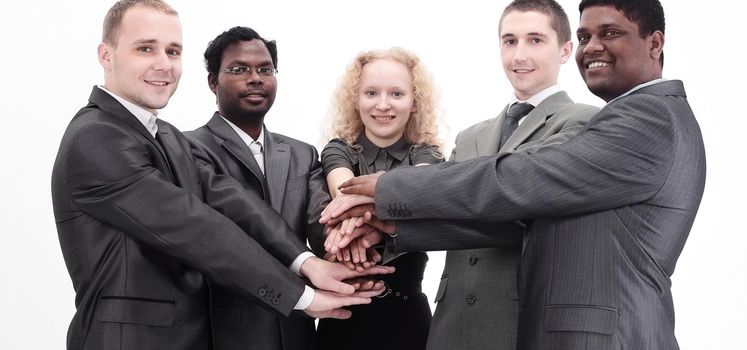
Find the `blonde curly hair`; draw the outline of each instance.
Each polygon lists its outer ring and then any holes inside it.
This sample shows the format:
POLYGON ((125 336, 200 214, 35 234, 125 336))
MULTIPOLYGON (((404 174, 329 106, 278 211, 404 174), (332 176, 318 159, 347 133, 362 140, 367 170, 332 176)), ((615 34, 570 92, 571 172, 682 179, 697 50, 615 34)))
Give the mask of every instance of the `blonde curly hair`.
POLYGON ((367 51, 359 53, 351 64, 347 68, 336 89, 332 101, 332 122, 331 138, 341 138, 351 145, 355 145, 357 138, 365 130, 359 114, 358 104, 360 79, 364 65, 378 59, 390 59, 404 64, 409 70, 414 91, 414 105, 418 107, 411 115, 405 126, 404 136, 407 143, 414 145, 433 145, 441 148, 441 143, 438 137, 437 112, 437 98, 432 79, 429 73, 416 55, 404 49, 397 47, 393 47, 388 49, 367 51))

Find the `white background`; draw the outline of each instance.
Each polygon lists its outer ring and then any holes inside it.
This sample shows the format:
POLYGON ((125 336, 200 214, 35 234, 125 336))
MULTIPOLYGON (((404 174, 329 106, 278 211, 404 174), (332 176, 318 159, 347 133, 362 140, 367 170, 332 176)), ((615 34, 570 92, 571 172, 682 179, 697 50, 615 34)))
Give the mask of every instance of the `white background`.
MULTIPOLYGON (((500 66, 497 33, 498 18, 508 1, 407 1, 403 0, 303 2, 299 1, 199 1, 171 0, 183 23, 184 71, 180 87, 160 116, 186 131, 203 125, 215 109, 213 96, 207 86, 201 55, 210 39, 231 26, 242 25, 254 28, 263 36, 277 40, 279 49, 279 89, 275 105, 265 120, 270 129, 323 147, 322 133, 330 123, 326 117, 333 88, 347 64, 358 51, 399 45, 417 53, 431 70, 442 96, 443 138, 449 150, 457 131, 497 114, 512 92, 500 66)), ((95 56, 102 20, 112 1, 44 1, 15 2, 0 12, 0 107, 4 132, 0 140, 2 159, 0 190, 0 337, 3 349, 64 349, 68 324, 74 312, 74 294, 58 244, 50 198, 50 173, 61 135, 74 113, 85 104, 93 85, 103 83, 103 74, 95 56)), ((741 100, 736 83, 745 79, 741 18, 746 7, 737 1, 715 0, 705 2, 663 0, 667 21, 665 78, 684 80, 690 102, 702 128, 708 159, 708 174, 705 194, 696 220, 672 280, 677 319, 676 331, 682 349, 740 349, 745 328, 746 257, 743 221, 745 192, 741 136, 747 126, 739 110, 727 107, 741 100)), ((587 91, 572 61, 562 69, 560 82, 575 100, 600 106, 603 102, 587 91)), ((424 286, 432 302, 443 264, 443 253, 432 253, 424 286)), ((563 0, 574 32, 578 22, 577 0, 563 0)))

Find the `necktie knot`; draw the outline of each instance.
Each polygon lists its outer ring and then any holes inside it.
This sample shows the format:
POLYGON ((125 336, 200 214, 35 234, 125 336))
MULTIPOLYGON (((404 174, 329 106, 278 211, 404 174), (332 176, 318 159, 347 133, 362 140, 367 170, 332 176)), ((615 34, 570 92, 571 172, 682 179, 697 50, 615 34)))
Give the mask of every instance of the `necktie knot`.
POLYGON ((535 107, 528 103, 516 103, 511 105, 506 113, 506 118, 502 126, 499 144, 499 151, 517 128, 519 120, 530 112, 533 108, 535 107))
POLYGON ((535 107, 528 103, 516 103, 511 105, 507 113, 507 118, 514 119, 518 121, 522 117, 526 115, 535 107))
POLYGON ((253 141, 249 146, 249 148, 251 151, 253 155, 261 155, 262 153, 262 145, 261 143, 257 141, 253 141))
POLYGON ((156 135, 158 128, 157 124, 156 123, 157 118, 155 115, 151 115, 146 125, 147 130, 154 136, 156 135))

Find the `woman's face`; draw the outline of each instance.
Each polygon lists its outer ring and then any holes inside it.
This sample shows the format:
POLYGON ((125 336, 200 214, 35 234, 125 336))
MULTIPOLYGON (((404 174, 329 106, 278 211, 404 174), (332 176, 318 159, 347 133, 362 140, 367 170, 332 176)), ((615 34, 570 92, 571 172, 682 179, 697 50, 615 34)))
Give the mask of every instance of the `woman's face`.
POLYGON ((361 73, 358 98, 358 111, 365 128, 365 133, 369 140, 380 147, 386 147, 394 143, 402 137, 407 122, 411 113, 416 111, 412 81, 408 68, 403 64, 391 59, 377 59, 365 65, 361 73))

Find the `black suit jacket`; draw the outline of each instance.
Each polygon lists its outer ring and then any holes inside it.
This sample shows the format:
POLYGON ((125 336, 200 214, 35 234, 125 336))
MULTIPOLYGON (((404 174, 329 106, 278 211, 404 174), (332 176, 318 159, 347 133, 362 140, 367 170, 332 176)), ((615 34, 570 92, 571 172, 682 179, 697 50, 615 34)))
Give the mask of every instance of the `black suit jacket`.
POLYGON ((288 316, 303 291, 303 282, 285 267, 306 248, 300 241, 276 237, 295 237, 279 215, 254 194, 229 177, 216 175, 211 168, 193 158, 188 142, 178 130, 164 121, 158 120, 158 143, 132 114, 106 92, 94 87, 88 105, 80 110, 70 123, 62 139, 52 175, 53 206, 62 252, 76 292, 76 311, 68 332, 68 349, 207 349, 210 343, 208 285, 204 276, 241 294, 254 297, 270 309, 288 316))
MULTIPOLYGON (((323 235, 323 226, 318 222, 321 211, 329 201, 329 196, 316 149, 312 146, 294 139, 265 130, 265 137, 263 141, 266 176, 261 171, 249 148, 225 120, 215 113, 206 125, 194 131, 185 133, 195 146, 203 150, 208 156, 207 161, 213 165, 217 173, 229 175, 235 178, 247 189, 262 197, 278 212, 297 235, 296 240, 304 242, 308 235, 323 235)), ((215 287, 212 296, 213 314, 215 321, 215 342, 217 350, 240 349, 267 350, 287 350, 316 349, 316 340, 313 319, 297 312, 286 318, 265 309, 261 303, 236 293, 229 288, 215 287)))
POLYGON ((650 350, 679 348, 674 333, 674 309, 670 289, 670 279, 695 217, 704 190, 705 174, 705 152, 699 127, 687 101, 682 81, 667 81, 654 84, 612 101, 591 119, 584 130, 564 144, 544 146, 531 153, 519 152, 415 169, 397 170, 382 176, 377 183, 377 210, 386 219, 388 206, 406 207, 412 215, 408 219, 444 219, 398 221, 399 236, 395 240, 395 248, 406 250, 485 247, 498 244, 503 240, 495 222, 526 218, 535 219, 528 229, 520 264, 519 287, 520 306, 518 349, 629 349, 650 350), (453 226, 459 227, 459 237, 453 237, 453 226))

